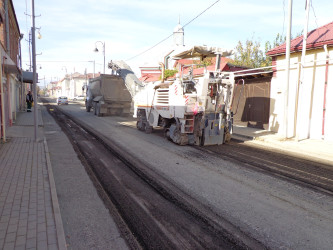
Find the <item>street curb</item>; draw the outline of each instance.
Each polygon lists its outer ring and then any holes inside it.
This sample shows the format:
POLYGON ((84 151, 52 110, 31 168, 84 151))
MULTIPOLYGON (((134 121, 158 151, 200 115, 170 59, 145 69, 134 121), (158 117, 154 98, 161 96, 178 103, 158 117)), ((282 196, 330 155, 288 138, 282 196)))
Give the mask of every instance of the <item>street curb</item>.
POLYGON ((246 143, 249 143, 262 146, 262 147, 266 147, 286 155, 299 157, 307 160, 314 161, 324 164, 332 165, 333 163, 333 158, 328 156, 327 154, 316 153, 306 150, 300 148, 296 148, 293 146, 283 145, 283 140, 281 141, 267 138, 263 137, 253 137, 245 135, 237 134, 233 134, 232 139, 246 143))
POLYGON ((55 218, 55 222, 57 234, 58 246, 60 250, 67 250, 67 249, 64 230, 60 211, 59 204, 57 196, 55 183, 50 159, 48 146, 47 143, 45 136, 44 139, 44 144, 46 159, 47 166, 49 178, 51 195, 54 214, 55 218))
POLYGON ((231 136, 232 139, 243 141, 255 140, 255 137, 251 136, 249 136, 237 133, 233 133, 231 136))

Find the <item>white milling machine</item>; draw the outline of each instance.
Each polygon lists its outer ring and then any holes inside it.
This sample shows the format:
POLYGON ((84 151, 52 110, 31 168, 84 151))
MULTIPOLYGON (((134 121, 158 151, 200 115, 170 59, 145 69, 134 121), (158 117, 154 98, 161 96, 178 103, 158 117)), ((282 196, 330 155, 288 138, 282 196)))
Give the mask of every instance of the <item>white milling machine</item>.
MULTIPOLYGON (((230 141, 232 132, 232 112, 230 111, 234 86, 234 78, 232 72, 222 72, 216 71, 210 72, 205 70, 204 74, 199 77, 193 77, 193 65, 183 67, 192 67, 187 76, 177 76, 174 81, 162 81, 151 83, 141 86, 134 98, 134 117, 137 117, 137 128, 151 134, 153 127, 163 127, 167 138, 177 144, 182 145, 218 145, 230 141)), ((175 58, 198 58, 211 57, 216 56, 216 70, 219 69, 220 60, 221 56, 227 56, 231 54, 231 51, 222 51, 220 49, 194 46, 191 50, 186 51, 175 56, 175 58)))

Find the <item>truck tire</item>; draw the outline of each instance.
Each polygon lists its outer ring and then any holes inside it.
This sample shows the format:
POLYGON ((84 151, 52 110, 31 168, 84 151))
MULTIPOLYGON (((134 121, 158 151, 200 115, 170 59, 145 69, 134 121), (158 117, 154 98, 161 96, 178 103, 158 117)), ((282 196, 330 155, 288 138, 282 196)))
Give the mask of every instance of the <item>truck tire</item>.
POLYGON ((152 133, 153 129, 154 128, 147 123, 145 126, 145 133, 148 134, 152 133))
POLYGON ((85 101, 86 112, 90 112, 91 108, 91 105, 90 107, 87 101, 85 101))
POLYGON ((101 114, 100 112, 101 106, 100 108, 101 104, 99 103, 97 103, 96 108, 96 115, 99 117, 103 116, 102 112, 101 114))
POLYGON ((93 104, 94 111, 94 115, 97 115, 97 104, 95 101, 93 104))

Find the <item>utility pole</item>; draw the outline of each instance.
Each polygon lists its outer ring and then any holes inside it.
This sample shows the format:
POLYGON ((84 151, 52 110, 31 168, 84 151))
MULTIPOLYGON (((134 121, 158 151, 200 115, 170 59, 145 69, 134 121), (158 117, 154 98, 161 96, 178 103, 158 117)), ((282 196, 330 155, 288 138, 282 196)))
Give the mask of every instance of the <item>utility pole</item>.
POLYGON ((31 15, 32 21, 31 35, 32 37, 32 56, 33 76, 33 90, 34 108, 34 137, 36 143, 37 141, 37 135, 38 123, 37 104, 37 89, 36 85, 37 85, 36 65, 36 53, 35 34, 35 17, 34 0, 31 1, 32 7, 32 17, 31 15))
MULTIPOLYGON (((298 103, 297 107, 303 106, 303 109, 307 110, 307 106, 303 104, 304 100, 304 91, 307 91, 307 89, 304 85, 304 74, 305 62, 306 52, 307 40, 308 26, 309 16, 310 4, 310 0, 306 0, 305 20, 303 34, 302 54, 300 68, 299 90, 299 96, 298 103)), ((309 120, 306 125, 306 119, 304 118, 304 114, 301 114, 303 113, 297 111, 297 114, 300 114, 300 120, 297 116, 297 123, 296 127, 297 129, 296 140, 298 141, 304 139, 308 139, 310 135, 310 124, 311 120, 309 116, 309 120), (306 131, 306 136, 305 134, 306 131)), ((309 108, 311 108, 311 102, 309 108)), ((311 114, 310 110, 309 111, 311 114)))
POLYGON ((289 0, 288 3, 288 25, 286 41, 286 81, 285 100, 285 109, 284 116, 285 134, 285 138, 288 138, 288 128, 289 100, 289 88, 290 68, 290 50, 291 38, 292 18, 292 0, 289 0))

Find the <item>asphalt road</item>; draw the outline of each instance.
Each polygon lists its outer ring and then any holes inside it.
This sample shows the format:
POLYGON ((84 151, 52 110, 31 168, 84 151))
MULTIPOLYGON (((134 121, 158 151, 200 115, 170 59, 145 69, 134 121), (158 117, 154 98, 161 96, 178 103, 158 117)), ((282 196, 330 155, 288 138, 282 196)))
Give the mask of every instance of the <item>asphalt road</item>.
POLYGON ((224 219, 250 236, 256 239, 269 248, 296 249, 331 249, 333 244, 333 199, 331 195, 296 184, 278 176, 274 176, 247 166, 247 163, 240 163, 223 160, 214 153, 205 152, 189 146, 178 146, 162 138, 157 134, 148 135, 133 128, 135 124, 131 119, 119 117, 96 117, 92 113, 87 113, 81 105, 70 105, 61 107, 64 111, 68 112, 84 123, 104 134, 118 144, 131 155, 137 157, 153 172, 157 173, 167 179, 169 183, 194 199, 217 216, 224 219))
POLYGON ((54 120, 44 107, 42 107, 42 113, 44 124, 44 132, 50 152, 50 156, 57 192, 59 203, 65 234, 66 241, 68 249, 129 249, 125 238, 121 236, 121 233, 114 219, 110 216, 110 212, 106 207, 97 191, 97 189, 94 185, 68 139, 54 120))

